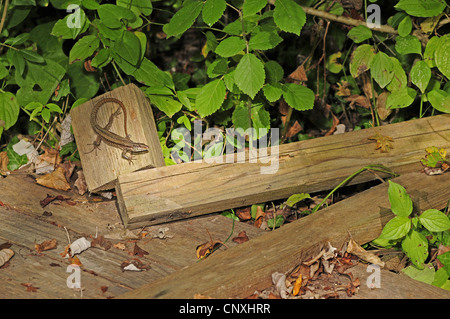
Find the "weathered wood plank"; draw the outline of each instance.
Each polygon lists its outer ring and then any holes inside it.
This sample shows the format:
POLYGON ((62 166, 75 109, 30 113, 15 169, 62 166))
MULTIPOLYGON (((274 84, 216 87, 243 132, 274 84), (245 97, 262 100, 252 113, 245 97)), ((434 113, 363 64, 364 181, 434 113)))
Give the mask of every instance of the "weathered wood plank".
POLYGON ((359 278, 361 283, 358 293, 353 297, 356 299, 450 299, 450 291, 445 290, 413 279, 403 274, 396 274, 390 271, 382 269, 380 271, 380 288, 369 288, 366 283, 369 276, 373 274, 373 271, 367 272, 367 265, 360 264, 355 267, 349 269, 348 272, 351 272, 355 278, 359 278))
MULTIPOLYGON (((382 228, 393 215, 389 212, 389 205, 386 182, 303 218, 286 225, 279 229, 212 256, 202 262, 176 272, 159 280, 124 294, 120 298, 193 298, 195 294, 219 298, 247 297, 255 291, 269 287, 271 283, 271 274, 276 271, 285 273, 303 261, 317 254, 328 241, 335 247, 340 247, 347 240, 349 231, 354 240, 361 244, 368 242, 378 237, 382 228)), ((395 179, 396 182, 404 186, 413 199, 415 209, 422 211, 429 208, 441 209, 445 206, 450 196, 450 180, 447 175, 433 176, 426 176, 422 173, 409 173, 395 179)))
MULTIPOLYGON (((399 174, 421 170, 420 159, 424 157, 426 148, 433 145, 450 151, 450 114, 433 117, 348 133, 283 145, 279 146, 278 169, 274 174, 261 174, 261 168, 272 165, 267 154, 259 163, 226 163, 226 159, 221 162, 212 164, 195 162, 120 175, 118 179, 117 191, 120 213, 125 224, 132 228, 175 220, 257 203, 289 197, 292 193, 311 192, 331 189, 357 170, 369 164, 382 164, 399 174), (375 149, 375 142, 368 138, 378 133, 392 137, 394 148, 387 154, 375 149)), ((365 173, 357 176, 351 183, 358 183, 376 178, 374 174, 365 173)))
MULTIPOLYGON (((0 243, 9 242, 13 244, 12 249, 16 252, 8 268, 0 270, 0 298, 80 298, 81 294, 68 288, 65 281, 69 275, 66 271, 68 262, 59 255, 68 243, 64 227, 68 229, 72 241, 82 236, 86 237, 98 235, 106 236, 111 235, 107 225, 121 224, 115 201, 98 203, 88 202, 85 197, 66 192, 52 190, 36 184, 34 180, 24 175, 12 175, 0 180, 0 243), (43 209, 38 202, 45 198, 47 194, 68 196, 77 205, 70 205, 65 202, 50 204, 43 209), (48 250, 37 256, 33 245, 54 238, 58 240, 58 247, 54 250, 48 250), (40 289, 35 293, 28 292, 21 284, 29 282, 40 289), (53 216, 43 217, 44 210, 51 212, 53 216), (23 189, 28 190, 25 197, 23 189), (61 266, 49 266, 56 263, 61 266)), ((121 242, 127 246, 125 251, 114 248, 104 251, 98 248, 91 248, 81 254, 80 259, 84 266, 81 275, 82 285, 85 289, 82 297, 91 298, 103 298, 120 295, 124 292, 160 278, 197 262, 195 246, 210 240, 208 233, 215 239, 224 241, 230 234, 232 229, 232 220, 219 215, 211 215, 191 220, 173 222, 163 226, 170 228, 166 234, 174 237, 167 239, 155 239, 149 236, 138 241, 138 246, 150 254, 140 258, 143 263, 150 264, 152 268, 144 272, 121 272, 120 265, 123 261, 132 259, 131 253, 135 242, 124 240, 112 240, 113 243, 121 242), (108 292, 104 294, 100 291, 100 286, 108 286, 108 292)), ((251 239, 264 232, 256 228, 242 223, 236 223, 233 237, 244 229, 251 239)), ((156 233, 160 226, 153 226, 146 229, 149 233, 156 233)), ((231 248, 236 243, 230 242, 226 245, 231 248)))
MULTIPOLYGON (((87 185, 90 191, 96 191, 114 188, 116 179, 119 174, 126 173, 146 168, 165 166, 164 160, 151 107, 143 92, 133 84, 129 84, 97 97, 71 110, 72 125, 82 164, 87 185), (90 120, 91 110, 96 103, 107 97, 113 97, 123 102, 127 111, 127 124, 128 132, 134 141, 144 143, 149 146, 149 152, 135 155, 132 164, 121 157, 122 150, 110 146, 103 142, 99 149, 92 151, 93 143, 97 136, 91 127, 90 120)), ((116 111, 119 105, 113 103, 109 103, 99 109, 98 120, 101 126, 105 126, 108 122, 111 114, 116 111)), ((120 116, 114 120, 110 131, 125 137, 123 117, 123 111, 120 116)))

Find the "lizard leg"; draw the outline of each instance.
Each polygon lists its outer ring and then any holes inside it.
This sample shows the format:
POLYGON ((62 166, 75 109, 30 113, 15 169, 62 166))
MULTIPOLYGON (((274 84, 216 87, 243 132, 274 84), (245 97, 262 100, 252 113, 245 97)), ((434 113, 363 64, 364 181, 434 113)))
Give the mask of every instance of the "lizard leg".
POLYGON ((124 149, 122 153, 122 158, 126 159, 126 161, 127 159, 130 165, 131 165, 134 159, 132 156, 131 152, 125 149, 124 149), (127 153, 130 153, 128 157, 127 153))

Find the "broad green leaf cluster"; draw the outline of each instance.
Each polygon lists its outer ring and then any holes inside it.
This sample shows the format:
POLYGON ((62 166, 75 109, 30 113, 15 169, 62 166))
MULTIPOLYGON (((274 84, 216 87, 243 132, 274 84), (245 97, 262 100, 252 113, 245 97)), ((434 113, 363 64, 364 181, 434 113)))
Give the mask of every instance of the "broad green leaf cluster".
MULTIPOLYGON (((429 209, 416 216, 411 217, 413 210, 413 202, 403 186, 389 180, 388 195, 391 209, 395 216, 384 227, 380 236, 374 243, 385 246, 392 245, 398 243, 414 265, 406 269, 406 273, 415 277, 421 270, 425 272, 429 271, 429 265, 425 264, 429 256, 429 246, 433 245, 437 246, 441 244, 448 247, 450 243, 450 221, 449 216, 438 210, 434 209, 429 209)), ((450 264, 448 258, 448 254, 443 254, 440 258, 444 260, 444 267, 438 270, 439 274, 437 278, 444 276, 445 280, 436 281, 441 286, 445 285, 449 287, 448 279, 450 275, 450 264)), ((432 277, 430 283, 436 284, 432 277)))

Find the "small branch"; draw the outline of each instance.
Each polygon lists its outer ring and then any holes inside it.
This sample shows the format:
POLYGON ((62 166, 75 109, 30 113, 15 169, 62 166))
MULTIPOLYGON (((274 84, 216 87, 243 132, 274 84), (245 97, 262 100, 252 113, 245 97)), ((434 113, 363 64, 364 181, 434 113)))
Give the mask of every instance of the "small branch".
POLYGON ((5 1, 5 5, 4 7, 2 16, 0 24, 0 35, 3 29, 4 23, 5 23, 7 10, 8 10, 9 0, 7 0, 5 1))

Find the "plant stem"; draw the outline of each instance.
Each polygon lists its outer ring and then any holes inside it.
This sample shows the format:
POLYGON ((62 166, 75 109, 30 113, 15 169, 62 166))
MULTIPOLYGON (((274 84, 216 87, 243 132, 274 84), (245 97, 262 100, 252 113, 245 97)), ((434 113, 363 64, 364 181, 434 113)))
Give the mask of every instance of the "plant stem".
POLYGON ((313 213, 317 211, 326 201, 335 191, 344 185, 353 178, 359 174, 366 170, 372 170, 382 172, 387 174, 391 174, 392 176, 396 176, 396 174, 391 171, 387 168, 382 165, 369 165, 360 169, 354 173, 352 174, 339 184, 323 199, 319 205, 315 206, 311 213, 313 213))

